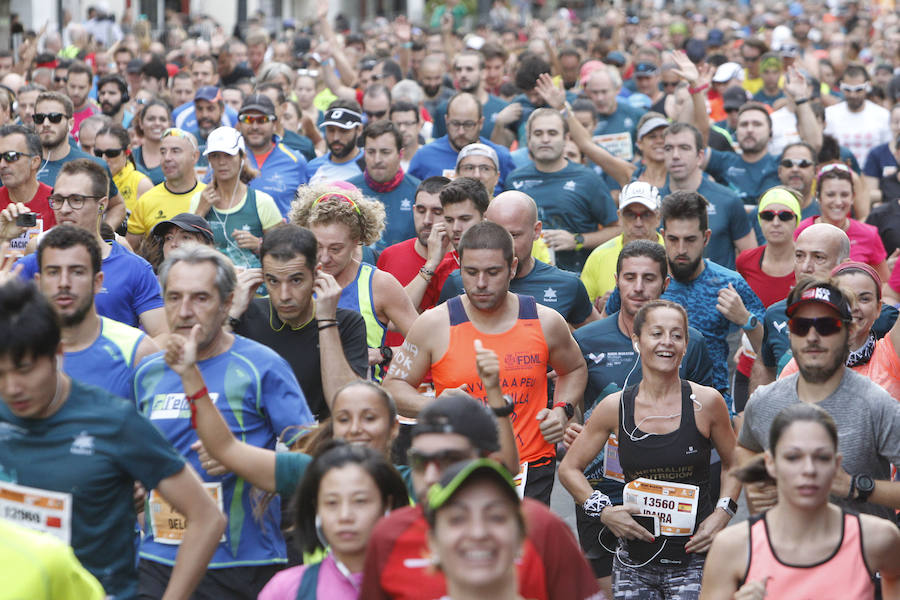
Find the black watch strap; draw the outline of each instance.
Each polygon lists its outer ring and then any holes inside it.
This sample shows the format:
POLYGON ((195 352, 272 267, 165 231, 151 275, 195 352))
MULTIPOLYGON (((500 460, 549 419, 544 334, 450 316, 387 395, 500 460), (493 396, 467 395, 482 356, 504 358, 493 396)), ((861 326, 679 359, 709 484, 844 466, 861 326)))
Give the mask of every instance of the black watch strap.
POLYGON ((504 407, 500 408, 490 407, 495 416, 500 417, 508 417, 514 412, 515 408, 515 404, 511 397, 504 395, 503 397, 506 403, 504 407))

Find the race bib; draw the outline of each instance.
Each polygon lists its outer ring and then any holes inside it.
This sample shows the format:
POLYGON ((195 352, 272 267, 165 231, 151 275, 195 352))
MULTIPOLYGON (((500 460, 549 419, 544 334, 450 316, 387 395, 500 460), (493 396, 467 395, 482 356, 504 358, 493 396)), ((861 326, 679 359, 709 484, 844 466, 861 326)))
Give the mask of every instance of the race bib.
POLYGON ((71 545, 72 497, 70 493, 51 491, 0 481, 0 517, 4 518, 28 529, 50 534, 68 545, 71 545))
POLYGON ((623 496, 625 504, 632 504, 641 508, 640 514, 655 516, 659 519, 661 535, 682 536, 691 535, 694 531, 700 492, 699 486, 642 478, 638 478, 626 484, 623 496))
MULTIPOLYGON (((187 524, 186 518, 175 510, 160 494, 153 490, 148 497, 149 509, 147 513, 150 518, 153 535, 156 542, 169 545, 178 545, 182 543, 187 524)), ((203 483, 204 488, 212 496, 221 512, 223 512, 223 499, 221 482, 203 483)), ((224 533, 219 543, 226 542, 224 533)))
POLYGON ((593 140, 596 144, 601 146, 611 154, 626 161, 630 161, 634 158, 632 138, 630 132, 621 132, 594 136, 593 140))
POLYGON ((455 169, 443 169, 441 175, 446 178, 451 179, 455 178, 456 174, 456 173, 455 169))
POLYGON ((617 439, 615 435, 611 434, 604 448, 603 469, 603 477, 624 483, 625 479, 619 459, 619 449, 617 439))
POLYGON ((36 225, 26 230, 19 236, 9 241, 9 251, 13 256, 21 257, 25 255, 26 248, 31 239, 39 236, 43 231, 43 218, 38 215, 36 218, 36 225))
POLYGON ((527 481, 528 463, 521 463, 520 468, 520 472, 513 479, 518 496, 521 501, 524 497, 525 486, 527 481))

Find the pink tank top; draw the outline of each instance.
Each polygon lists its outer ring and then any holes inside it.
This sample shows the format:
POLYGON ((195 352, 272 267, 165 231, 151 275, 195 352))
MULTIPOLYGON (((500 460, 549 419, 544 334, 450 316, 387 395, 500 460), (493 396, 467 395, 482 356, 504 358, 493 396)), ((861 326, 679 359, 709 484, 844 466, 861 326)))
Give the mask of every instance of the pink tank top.
POLYGON ((776 556, 770 544, 767 524, 764 516, 751 519, 750 540, 750 561, 745 583, 768 578, 766 598, 800 600, 871 600, 874 596, 875 587, 863 555, 859 517, 845 512, 843 516, 843 529, 840 543, 831 556, 822 562, 807 566, 795 566, 783 562, 776 556))

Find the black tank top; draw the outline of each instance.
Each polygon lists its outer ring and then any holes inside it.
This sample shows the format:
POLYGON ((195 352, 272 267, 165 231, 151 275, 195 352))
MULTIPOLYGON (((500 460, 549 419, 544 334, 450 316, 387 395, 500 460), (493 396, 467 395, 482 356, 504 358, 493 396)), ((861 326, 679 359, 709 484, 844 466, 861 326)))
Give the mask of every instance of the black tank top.
MULTIPOLYGON (((624 409, 624 430, 620 427, 618 438, 620 463, 627 483, 641 477, 651 479, 695 485, 700 488, 696 524, 701 523, 713 510, 709 487, 709 475, 711 440, 700 433, 696 426, 694 405, 691 399, 692 392, 689 382, 681 381, 682 400, 680 425, 676 430, 666 434, 654 434, 634 442, 627 432, 631 432, 635 438, 642 438, 646 433, 636 428, 634 418, 636 396, 639 384, 628 387, 623 392, 619 410, 619 423, 623 424, 624 409)), ((680 562, 685 557, 683 547, 688 542, 689 536, 661 536, 652 544, 631 540, 627 541, 629 552, 635 558, 646 560, 658 550, 662 540, 668 540, 664 550, 657 559, 665 558, 669 564, 680 562)))

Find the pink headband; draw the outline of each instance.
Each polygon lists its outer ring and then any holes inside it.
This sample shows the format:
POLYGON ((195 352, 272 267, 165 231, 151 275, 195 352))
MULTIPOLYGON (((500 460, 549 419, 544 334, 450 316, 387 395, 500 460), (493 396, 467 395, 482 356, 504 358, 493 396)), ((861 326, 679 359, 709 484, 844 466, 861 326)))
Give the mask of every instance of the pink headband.
POLYGON ((877 295, 877 299, 881 301, 882 289, 882 282, 878 274, 873 267, 866 263, 849 261, 841 263, 832 269, 831 274, 833 276, 837 276, 848 271, 862 271, 869 275, 872 278, 876 285, 877 295))

